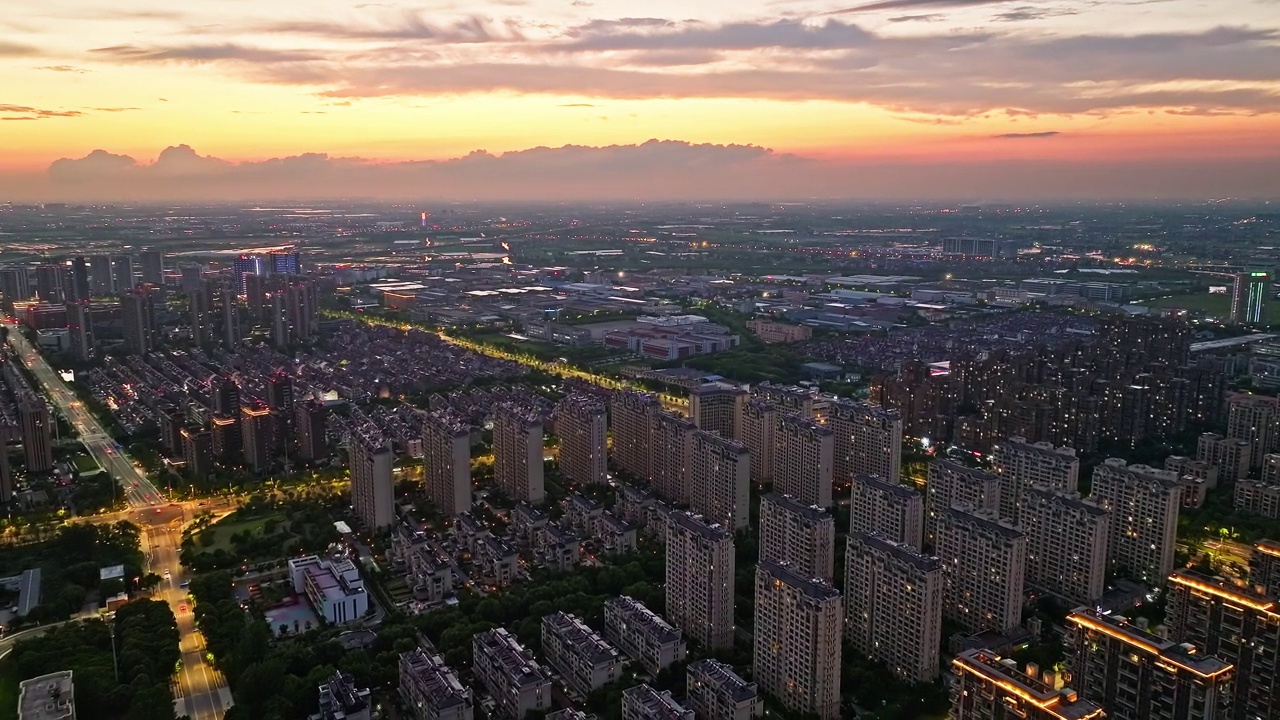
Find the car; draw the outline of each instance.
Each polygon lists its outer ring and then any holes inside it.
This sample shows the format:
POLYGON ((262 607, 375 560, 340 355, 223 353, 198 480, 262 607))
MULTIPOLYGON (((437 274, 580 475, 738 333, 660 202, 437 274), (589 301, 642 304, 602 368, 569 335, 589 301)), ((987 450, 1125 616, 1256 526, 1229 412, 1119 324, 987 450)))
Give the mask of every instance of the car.
POLYGON ((155 510, 156 515, 157 514, 159 514, 162 512, 162 508, 157 507, 155 510))
POLYGON ((137 487, 139 487, 139 483, 135 481, 135 482, 132 483, 132 486, 136 488, 137 487))
POLYGON ((180 612, 186 612, 187 610, 187 606, 184 602, 183 604, 180 604, 179 609, 180 612))

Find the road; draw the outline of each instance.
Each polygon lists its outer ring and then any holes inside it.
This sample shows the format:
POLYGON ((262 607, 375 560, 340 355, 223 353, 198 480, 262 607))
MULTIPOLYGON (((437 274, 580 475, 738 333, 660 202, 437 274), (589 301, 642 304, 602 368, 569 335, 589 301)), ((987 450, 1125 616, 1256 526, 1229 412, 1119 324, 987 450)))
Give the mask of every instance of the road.
POLYGON ((224 678, 206 661, 204 638, 196 627, 189 602, 181 585, 187 579, 179 559, 182 524, 196 508, 196 503, 165 504, 161 493, 105 431, 59 376, 16 328, 11 328, 7 339, 48 396, 68 420, 94 458, 123 488, 128 511, 93 518, 95 522, 127 518, 142 529, 142 549, 147 558, 147 571, 159 574, 164 578, 158 591, 158 597, 169 603, 177 619, 180 634, 181 668, 173 682, 176 716, 187 715, 194 720, 220 720, 233 702, 224 678))

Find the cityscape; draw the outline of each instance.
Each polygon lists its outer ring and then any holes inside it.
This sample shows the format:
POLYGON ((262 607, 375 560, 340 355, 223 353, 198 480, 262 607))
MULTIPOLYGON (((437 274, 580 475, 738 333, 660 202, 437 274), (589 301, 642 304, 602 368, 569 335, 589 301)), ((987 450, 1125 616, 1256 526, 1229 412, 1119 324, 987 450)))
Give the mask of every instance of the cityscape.
POLYGON ((0 720, 1280 720, 1280 14, 1275 0, 650 0, 303 1, 48 0, 0 16, 0 658, 0 720))
POLYGON ((1274 655, 1280 644, 1280 334, 1268 332, 1276 307, 1274 217, 1244 205, 1137 209, 879 208, 599 208, 578 219, 553 210, 361 208, 151 210, 60 205, 6 206, 0 293, 4 314, 2 462, 6 674, 21 685, 20 717, 359 718, 996 718, 1274 718, 1280 710, 1274 655), (1135 241, 1154 217, 1174 223, 1157 244, 1135 241), (1196 239, 1208 228, 1225 240, 1205 254, 1196 239), (111 240, 92 239, 98 226, 119 227, 111 240))

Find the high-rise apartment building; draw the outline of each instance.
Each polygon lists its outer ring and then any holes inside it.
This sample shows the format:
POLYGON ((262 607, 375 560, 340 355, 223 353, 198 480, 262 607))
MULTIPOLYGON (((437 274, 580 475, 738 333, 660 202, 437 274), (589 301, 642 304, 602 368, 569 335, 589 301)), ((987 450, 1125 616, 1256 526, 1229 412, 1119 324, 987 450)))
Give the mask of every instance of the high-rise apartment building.
POLYGON ((188 293, 188 311, 192 342, 201 347, 208 347, 214 343, 218 329, 215 322, 216 318, 214 308, 216 285, 213 280, 206 280, 188 293))
POLYGON ((121 314, 125 349, 128 353, 140 355, 145 354, 154 348, 155 325, 153 300, 149 292, 142 289, 127 291, 121 298, 121 314))
MULTIPOLYGON (((90 267, 90 274, 92 293, 94 297, 108 297, 116 294, 117 290, 112 272, 111 255, 94 255, 89 257, 90 267)), ((130 288, 120 288, 118 292, 122 292, 130 288)))
POLYGON ((224 282, 217 286, 217 302, 219 309, 219 322, 221 329, 221 337, 223 345, 229 349, 234 348, 239 342, 241 338, 240 317, 238 299, 233 289, 224 282))
POLYGON ((834 444, 834 436, 831 430, 811 419, 795 414, 778 415, 774 436, 774 491, 795 497, 802 503, 826 508, 832 505, 832 476, 834 444))
POLYGON ((756 683, 748 682, 735 672, 732 667, 711 657, 689 664, 686 672, 687 704, 699 720, 751 720, 763 715, 763 705, 756 683))
POLYGON ((495 482, 514 499, 539 504, 545 499, 543 454, 543 421, 537 414, 515 406, 503 404, 494 409, 493 422, 494 474, 495 482))
POLYGON ((779 410, 771 401, 758 397, 753 397, 744 401, 739 426, 741 441, 748 450, 751 460, 750 481, 758 489, 773 482, 774 450, 774 437, 779 410))
POLYGON ((275 448, 277 452, 286 451, 292 438, 292 424, 294 417, 294 393, 293 378, 282 370, 275 372, 266 382, 267 406, 271 413, 275 434, 275 448))
POLYGON ((1235 696, 1233 720, 1258 720, 1280 717, 1280 672, 1277 667, 1277 654, 1280 650, 1280 604, 1275 599, 1190 570, 1180 569, 1168 579, 1166 624, 1171 638, 1190 643, 1206 655, 1214 656, 1235 666, 1235 696))
POLYGON ((69 304, 67 308, 67 316, 71 347, 71 354, 74 359, 81 362, 89 361, 95 354, 93 320, 93 309, 90 301, 86 299, 69 304))
POLYGON ((922 548, 924 521, 924 499, 920 493, 909 487, 895 483, 890 483, 878 476, 860 474, 852 478, 852 486, 849 533, 880 533, 893 542, 903 544, 918 551, 922 548))
POLYGON ((163 252, 159 250, 146 250, 141 253, 142 275, 142 282, 146 283, 159 287, 164 286, 164 259, 163 252))
POLYGON ((399 693, 414 720, 473 720, 473 697, 470 689, 462 683, 455 672, 447 665, 439 654, 418 648, 413 651, 401 654, 398 661, 399 693))
POLYGON ((689 403, 689 417, 699 429, 705 432, 715 433, 726 439, 735 440, 739 438, 739 422, 743 405, 749 393, 745 389, 723 382, 711 382, 696 385, 690 390, 689 403))
POLYGON ((733 531, 747 527, 750 514, 748 505, 750 489, 749 474, 750 456, 745 446, 716 434, 700 430, 693 433, 693 447, 691 461, 689 502, 692 509, 714 523, 718 523, 733 531))
POLYGON ((113 285, 116 293, 125 293, 134 289, 136 284, 134 278, 133 257, 126 255, 111 256, 111 269, 113 285))
POLYGON ((1082 607, 1068 615, 1068 664, 1071 670, 1072 686, 1083 697, 1105 708, 1109 720, 1231 720, 1234 666, 1215 657, 1199 654, 1195 648, 1151 634, 1128 623, 1125 618, 1082 607))
POLYGON ((326 432, 327 418, 327 410, 323 404, 313 399, 294 404, 294 433, 299 460, 312 461, 324 458, 327 454, 326 432))
POLYGON ((258 404, 242 406, 240 417, 245 464, 255 473, 264 473, 270 468, 273 458, 276 441, 275 419, 268 408, 258 404))
POLYGON ((182 452, 185 463, 185 470, 187 475, 192 478, 199 479, 207 478, 213 470, 214 456, 213 434, 208 430, 193 428, 184 428, 179 431, 182 439, 182 452))
POLYGON ((607 406, 601 401, 589 395, 568 395, 557 405, 554 415, 555 434, 560 437, 559 470, 568 480, 579 483, 602 484, 606 483, 607 455, 607 406))
POLYGON ((828 583, 805 576, 789 565, 765 560, 759 563, 756 573, 753 678, 763 690, 776 698, 783 707, 799 713, 811 713, 824 720, 839 718, 841 703, 840 685, 841 673, 840 663, 842 616, 840 593, 828 583))
POLYGON ((929 463, 925 499, 925 545, 936 546, 938 529, 943 517, 952 506, 961 505, 980 511, 998 514, 1000 510, 1000 479, 997 475, 965 466, 949 460, 934 460, 929 463))
POLYGON ((656 493, 668 501, 679 504, 689 504, 691 499, 694 439, 697 429, 693 422, 671 413, 658 412, 651 427, 652 456, 648 462, 652 487, 656 493))
POLYGON ((27 473, 42 473, 52 471, 54 466, 53 449, 53 419, 44 400, 32 392, 19 397, 18 408, 25 466, 27 473))
POLYGON ((3 306, 5 310, 11 312, 15 302, 28 300, 31 296, 31 290, 28 275, 26 268, 9 266, 0 268, 0 295, 3 295, 3 306))
POLYGON ((1021 506, 1019 527, 1027 536, 1027 564, 1026 585, 1051 595, 1070 605, 1090 604, 1102 597, 1106 575, 1110 537, 1110 515, 1092 500, 1083 500, 1077 493, 1064 493, 1041 487, 1033 487, 1024 492, 1021 506))
POLYGON ((1228 410, 1227 437, 1236 440, 1249 441, 1251 450, 1250 468, 1261 468, 1264 455, 1280 450, 1280 398, 1242 393, 1228 395, 1227 402, 1228 410))
POLYGON ((1140 465, 1128 465, 1121 459, 1110 457, 1093 470, 1091 499, 1110 514, 1109 563, 1125 575, 1153 587, 1161 585, 1173 568, 1176 534, 1182 492, 1175 473, 1140 465))
POLYGON ((831 515, 823 508, 802 503, 789 496, 771 492, 760 499, 759 536, 760 561, 784 562, 790 565, 804 576, 832 582, 834 577, 835 537, 835 523, 831 515))
POLYGON ((610 397, 610 428, 612 435, 611 457, 618 470, 636 479, 648 481, 652 478, 653 431, 661 407, 657 396, 628 390, 615 393, 610 397))
POLYGON ((734 624, 733 620, 735 567, 733 537, 723 526, 707 523, 690 513, 673 512, 666 527, 666 560, 665 583, 667 615, 673 624, 709 648, 732 647, 734 624))
POLYGON ((552 706, 552 687, 549 677, 530 652, 523 647, 514 636, 503 627, 478 633, 473 638, 473 671, 477 680, 486 688, 496 704, 492 716, 506 720, 520 720, 530 713, 549 710, 552 706))
POLYGON ((427 497, 444 516, 453 516, 471 510, 472 502, 470 451, 471 426, 445 410, 426 415, 423 419, 423 436, 422 440, 425 486, 427 497))
POLYGON ((215 413, 211 422, 212 446, 213 452, 218 462, 222 464, 231 465, 239 464, 243 458, 243 442, 238 407, 233 414, 227 415, 215 413))
POLYGON ((71 261, 70 270, 69 299, 76 301, 87 301, 91 299, 92 294, 89 277, 88 259, 83 256, 74 256, 71 261))
POLYGON ((350 438, 348 450, 350 461, 352 504, 355 514, 369 531, 377 531, 389 527, 394 520, 394 492, 392 476, 392 466, 394 455, 387 440, 378 431, 370 433, 354 432, 350 438))
POLYGON ((620 678, 622 658, 618 650, 576 616, 565 612, 557 612, 542 618, 541 628, 542 654, 548 665, 555 669, 568 687, 584 696, 620 678))
POLYGON ((1043 676, 1029 666, 1027 672, 1020 671, 1013 660, 1002 658, 990 650, 976 649, 963 652, 952 661, 953 680, 950 684, 952 704, 950 720, 1091 720, 1102 720, 1107 716, 1101 706, 1080 697, 1079 693, 1069 688, 1059 687, 1054 678, 1043 676))
POLYGON ((847 480, 859 474, 877 475, 896 485, 900 480, 901 453, 903 429, 902 416, 895 410, 890 410, 865 403, 840 401, 832 403, 828 423, 834 434, 833 472, 836 479, 847 480))
POLYGON ((995 511, 979 511, 959 506, 950 508, 942 517, 939 526, 936 554, 942 562, 944 615, 974 633, 990 630, 1004 633, 1021 625, 1027 554, 1026 536, 1014 527, 1000 521, 995 511))
POLYGON ((1263 539, 1256 542, 1251 552, 1249 563, 1249 575, 1251 583, 1260 593, 1272 597, 1280 597, 1280 541, 1268 539, 1263 539))
POLYGON ((1215 433, 1204 433, 1198 437, 1196 459, 1214 466, 1217 470, 1219 479, 1228 480, 1244 479, 1249 476, 1253 453, 1251 443, 1246 440, 1229 438, 1215 433))
POLYGON ((684 708, 673 699, 670 691, 659 692, 647 684, 640 684, 623 691, 622 698, 622 720, 695 720, 694 710, 684 708))
POLYGON ((14 490, 14 479, 8 451, 8 444, 11 438, 18 437, 20 433, 16 425, 12 424, 12 419, 0 413, 0 448, 4 448, 0 455, 0 502, 7 503, 12 501, 14 490))
POLYGON ((916 549, 877 533, 850 532, 846 554, 845 635, 861 654, 884 663, 896 675, 910 682, 930 682, 937 679, 942 632, 943 579, 941 562, 937 558, 921 555, 916 549))
POLYGON ((1010 437, 992 449, 994 472, 1000 479, 1000 517, 1017 522, 1019 506, 1023 495, 1030 487, 1038 486, 1064 493, 1077 492, 1080 462, 1074 450, 1066 447, 1056 447, 1047 442, 1030 443, 1020 437, 1010 437))
POLYGON ((627 596, 620 596, 606 601, 603 612, 605 635, 625 653, 649 673, 655 676, 664 669, 686 658, 687 646, 682 632, 635 599, 627 596))
POLYGON ((43 264, 36 267, 36 293, 41 301, 51 303, 61 303, 65 301, 62 283, 62 267, 54 264, 43 264))

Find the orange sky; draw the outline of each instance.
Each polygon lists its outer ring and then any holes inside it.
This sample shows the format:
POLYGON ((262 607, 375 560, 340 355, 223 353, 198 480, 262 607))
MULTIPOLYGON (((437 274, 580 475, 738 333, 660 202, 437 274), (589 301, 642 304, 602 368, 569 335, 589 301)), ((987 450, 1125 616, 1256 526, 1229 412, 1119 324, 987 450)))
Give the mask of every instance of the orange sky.
POLYGON ((0 173, 39 173, 60 157, 82 157, 98 147, 150 163, 166 145, 188 144, 203 154, 234 161, 253 161, 312 152, 389 161, 454 158, 478 149, 497 153, 541 146, 638 144, 652 138, 721 144, 750 144, 814 159, 924 163, 1014 160, 1109 162, 1130 159, 1256 159, 1280 154, 1280 14, 1265 0, 1130 2, 955 0, 890 0, 860 4, 825 0, 742 0, 738 2, 651 0, 642 9, 621 0, 570 3, 530 0, 428 5, 327 0, 284 0, 268 3, 139 0, 109 11, 91 0, 49 0, 0 25, 0 173))

